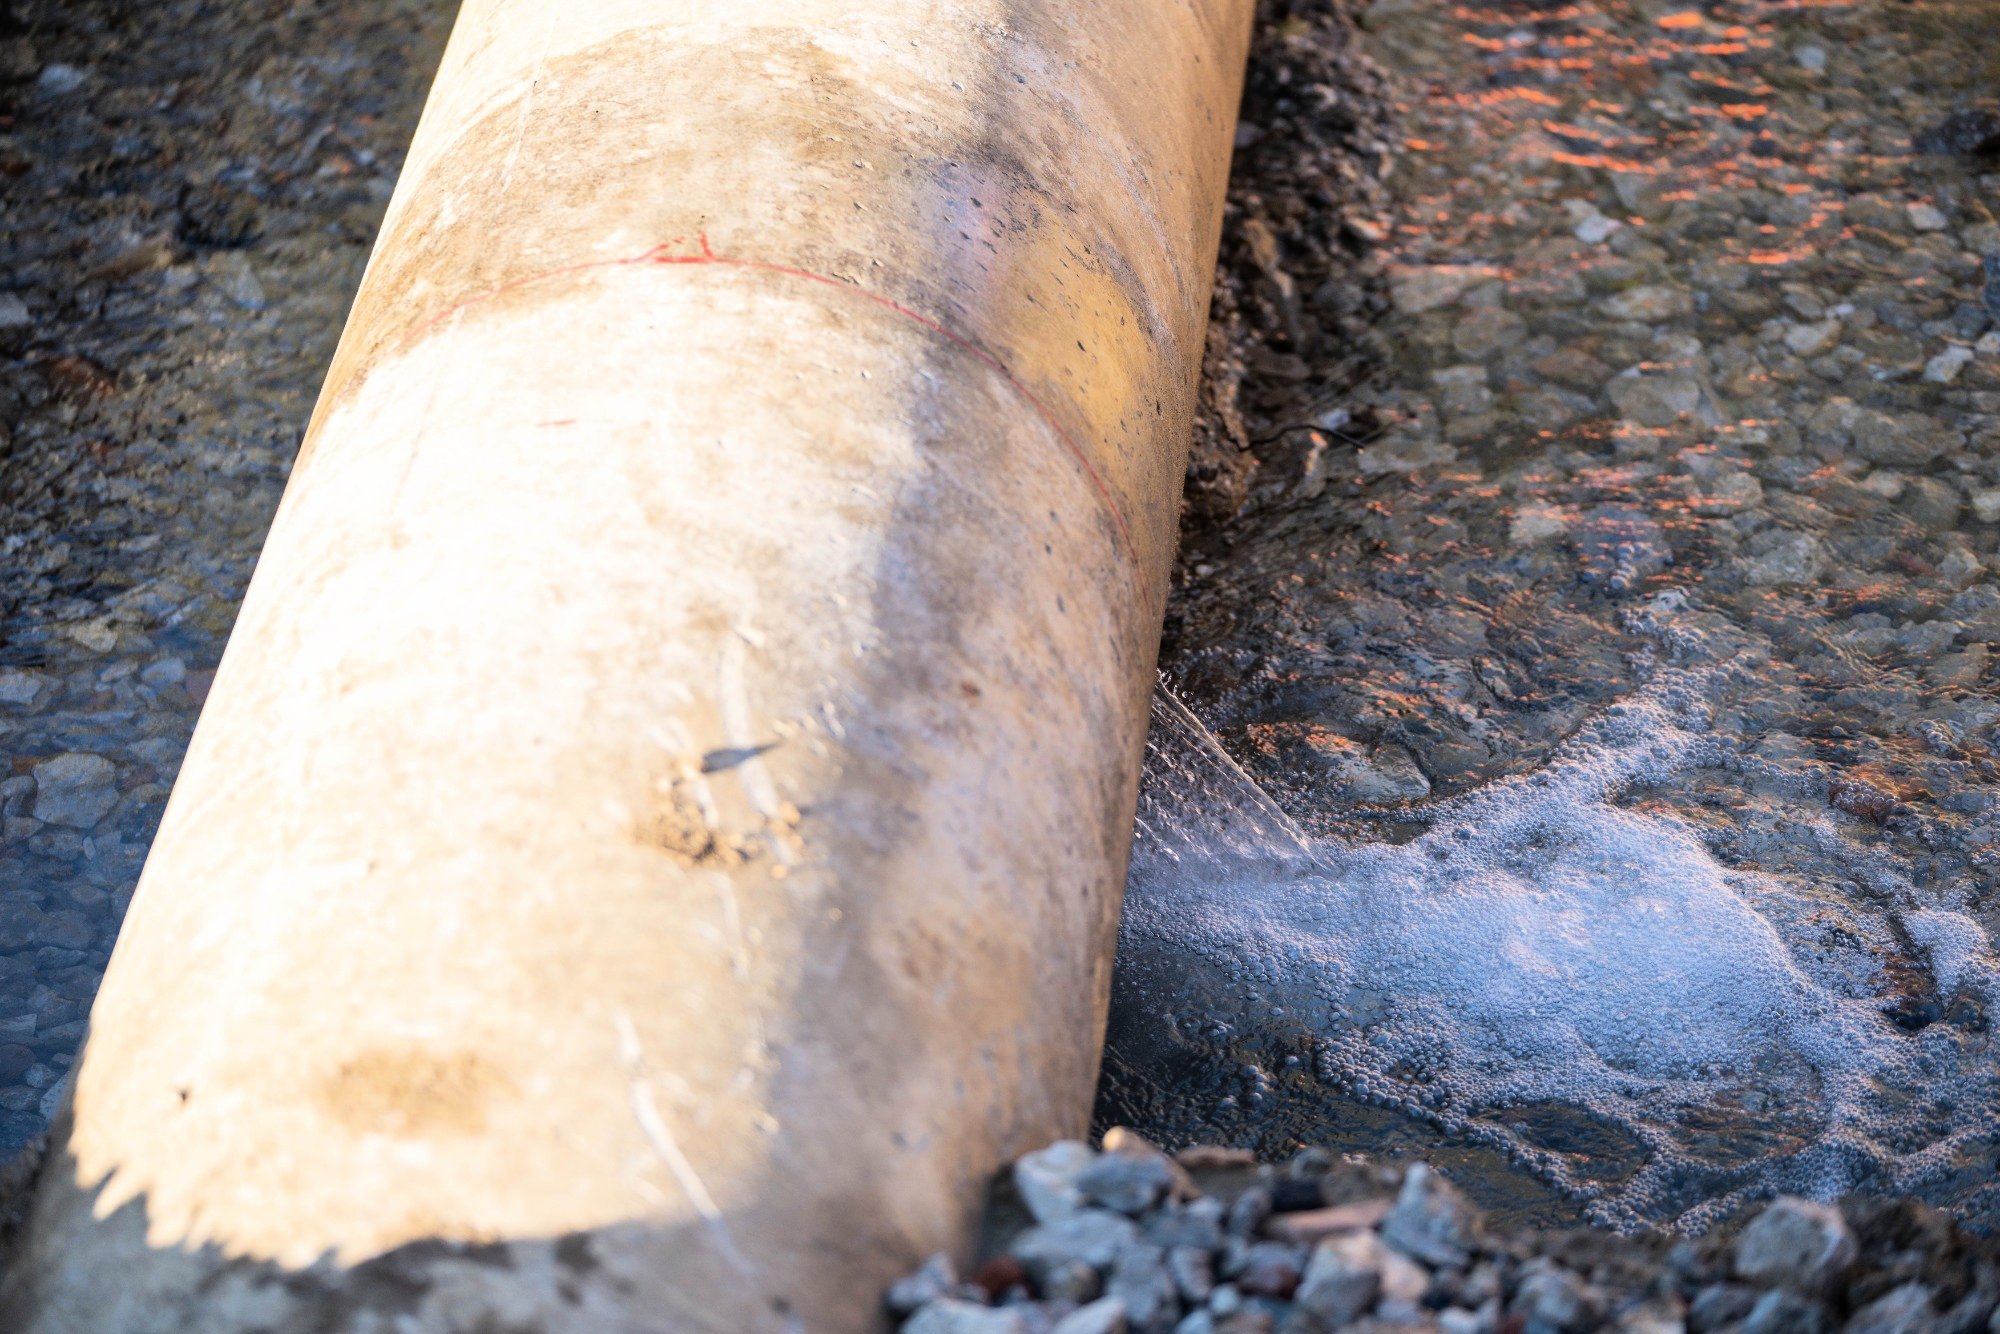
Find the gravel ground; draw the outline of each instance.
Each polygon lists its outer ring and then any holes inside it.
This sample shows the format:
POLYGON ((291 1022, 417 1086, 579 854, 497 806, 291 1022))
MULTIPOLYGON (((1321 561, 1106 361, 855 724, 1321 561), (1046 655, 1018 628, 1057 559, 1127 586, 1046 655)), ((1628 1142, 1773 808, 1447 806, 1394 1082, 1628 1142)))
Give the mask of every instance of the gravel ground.
MULTIPOLYGON (((925 1331, 1048 1328, 1056 1306, 997 1314, 968 1298, 1073 1301, 1064 1330, 1321 1328, 1369 1292, 1355 1319, 1473 1329, 1979 1327, 1999 1285, 1979 1248, 1910 1199, 1849 1208, 1862 1259, 1792 1288, 1721 1241, 1779 1193, 1913 1195, 1994 1226, 1993 959, 2000 544, 2000 38, 1977 0, 1597 0, 1583 4, 1266 0, 1244 117, 1164 672, 1193 714, 1162 714, 1133 889, 1140 907, 1164 900, 1163 850, 1195 874, 1244 827, 1306 847, 1321 898, 1422 904, 1485 876, 1408 871, 1454 838, 1496 864, 1568 857, 1602 825, 1627 839, 1598 875, 1647 885, 1655 854, 1686 872, 1658 893, 1751 953, 1691 1002, 1683 955, 1638 972, 1591 972, 1618 908, 1516 867, 1493 898, 1553 908, 1570 941, 1500 940, 1489 960, 1401 953, 1392 991, 1328 936, 1250 939, 1211 875, 1204 924, 1172 940, 1128 936, 1099 1117, 1176 1149, 1223 1139, 1282 1162, 1306 1144, 1367 1151, 1379 1167, 1311 1153, 1279 1170, 1201 1154, 1178 1167, 1124 1138, 1109 1176, 1165 1173, 1175 1198, 1091 1214, 1116 1244, 1070 1268, 1020 1240, 1033 1192, 1000 1193, 987 1268, 911 1324, 925 1331), (1871 1017, 1859 1064, 1780 1042, 1656 1069, 1595 1001, 1622 986, 1632 1009, 1798 1022, 1797 1007, 1871 1017), (1307 1239, 1282 1218, 1406 1195, 1455 1200, 1414 1158, 1430 1159, 1487 1213, 1486 1237, 1438 1260, 1382 1218, 1307 1239), (1530 1236, 1523 1227, 1587 1220, 1625 1229, 1719 1227, 1701 1244, 1530 1236), (1436 1013, 1466 980, 1519 1003, 1483 1025, 1436 1013), (1535 781, 1577 794, 1573 821, 1518 819, 1535 781)), ((45 1123, 366 254, 450 15, 434 0, 302 4, 13 0, 0 33, 0 747, 0 1150, 27 1142, 45 1123)))
POLYGON ((1738 1230, 1700 1240, 1621 1239, 1590 1231, 1499 1233, 1445 1178, 1423 1165, 1381 1166, 1310 1150, 1275 1168, 1239 1151, 1195 1149, 1170 1158, 1133 1133, 1114 1129, 1099 1152, 1069 1141, 1023 1157, 995 1190, 983 1252, 964 1278, 942 1254, 892 1288, 885 1303, 905 1334, 1323 1334, 1336 1330, 1454 1334, 1576 1334, 1608 1328, 1633 1334, 1818 1334, 1840 1328, 1855 1334, 1967 1334, 1990 1329, 2000 1303, 2000 1245, 1964 1233, 1946 1216, 1910 1201, 1837 1207, 1784 1196, 1738 1230))
POLYGON ((0 10, 0 604, 0 1154, 26 1143, 52 1114, 112 943, 366 258, 448 22, 447 5, 389 0, 323 5, 37 0, 0 10))

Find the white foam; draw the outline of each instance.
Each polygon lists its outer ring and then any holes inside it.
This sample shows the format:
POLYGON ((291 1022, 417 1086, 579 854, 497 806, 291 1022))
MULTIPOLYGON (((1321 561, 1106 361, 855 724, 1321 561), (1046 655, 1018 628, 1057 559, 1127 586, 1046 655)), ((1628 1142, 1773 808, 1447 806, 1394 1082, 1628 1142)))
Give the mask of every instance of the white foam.
POLYGON ((1975 920, 1959 912, 1936 910, 1918 910, 1905 915, 1906 929, 1914 942, 1925 952, 1939 989, 1948 992, 1959 989, 1962 984, 1974 983, 1982 997, 1990 993, 1992 972, 1992 944, 1986 932, 1975 920))
MULTIPOLYGON (((1906 1189, 1949 1170, 1958 1149, 1986 1130, 1997 1088, 1986 1061, 1958 1071, 1949 1031, 1902 1032, 1884 1016, 1882 961, 1899 951, 1892 911, 1841 910, 1838 930, 1825 929, 1826 911, 1799 911, 1796 887, 1723 865, 1682 819, 1623 800, 1636 788, 1741 760, 1710 735, 1708 705, 1726 670, 1663 670, 1642 693, 1592 722, 1541 769, 1420 810, 1430 830, 1406 845, 1307 839, 1174 701, 1160 702, 1121 944, 1124 1011, 1160 1004, 1131 990, 1206 969, 1208 1022, 1240 1036, 1286 1024, 1312 1031, 1323 1081, 1504 1148, 1580 1195, 1599 1195, 1593 1211, 1614 1227, 1668 1222, 1697 1228, 1746 1195, 1781 1189, 1828 1197, 1871 1179, 1906 1189), (1622 1129, 1650 1155, 1648 1166, 1616 1189, 1601 1190, 1512 1126, 1508 1108, 1561 1103, 1622 1129), (1748 1108, 1802 1144, 1763 1161, 1717 1169, 1684 1147, 1695 1114, 1748 1108)), ((1903 912, 1902 927, 1927 958, 1939 995, 1992 986, 1992 944, 1972 918, 1940 907, 1903 912)))

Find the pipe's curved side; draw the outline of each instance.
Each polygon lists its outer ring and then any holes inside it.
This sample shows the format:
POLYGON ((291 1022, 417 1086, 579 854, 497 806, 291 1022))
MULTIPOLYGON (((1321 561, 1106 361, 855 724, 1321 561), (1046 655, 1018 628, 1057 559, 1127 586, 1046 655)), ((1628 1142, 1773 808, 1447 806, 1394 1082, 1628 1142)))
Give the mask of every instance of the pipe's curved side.
POLYGON ((1089 1105, 1251 0, 761 0, 469 0, 99 999, 73 1099, 0 1304, 0 1324, 25 1331, 864 1329, 881 1283, 931 1247, 962 1243, 986 1174, 1009 1154, 1082 1127, 1089 1105))

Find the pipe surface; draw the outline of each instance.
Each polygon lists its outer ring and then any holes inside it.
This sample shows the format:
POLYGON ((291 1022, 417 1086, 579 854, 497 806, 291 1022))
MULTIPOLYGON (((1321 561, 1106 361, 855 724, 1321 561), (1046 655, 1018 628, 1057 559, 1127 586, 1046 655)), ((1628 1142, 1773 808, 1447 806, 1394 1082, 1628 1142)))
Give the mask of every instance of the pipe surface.
POLYGON ((432 1331, 857 1330, 875 1326, 881 1286, 938 1247, 963 1249, 989 1174, 1013 1153, 1086 1127, 1252 0, 467 0, 332 369, 92 1015, 91 1033, 0 1302, 0 1328, 44 1334, 280 1330, 432 1331))

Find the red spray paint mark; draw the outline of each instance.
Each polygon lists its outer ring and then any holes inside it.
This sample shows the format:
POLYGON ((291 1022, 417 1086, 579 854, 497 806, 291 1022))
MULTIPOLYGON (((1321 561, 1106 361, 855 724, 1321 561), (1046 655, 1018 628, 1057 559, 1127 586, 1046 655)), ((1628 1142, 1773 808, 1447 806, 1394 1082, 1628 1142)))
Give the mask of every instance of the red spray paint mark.
POLYGON ((400 353, 448 318, 518 290, 569 276, 608 268, 705 266, 734 268, 769 273, 837 289, 890 311, 950 343, 999 375, 1041 418, 1086 475, 1112 519, 1126 553, 1136 562, 1137 554, 1127 522, 1106 481, 1056 415, 991 352, 937 320, 891 298, 834 277, 802 268, 715 253, 705 232, 697 237, 698 253, 685 252, 686 238, 676 238, 632 257, 574 263, 519 278, 453 304, 415 327, 396 346, 400 353))

